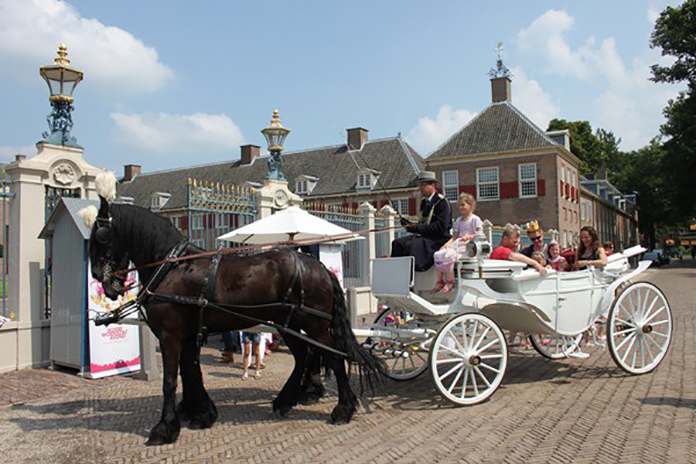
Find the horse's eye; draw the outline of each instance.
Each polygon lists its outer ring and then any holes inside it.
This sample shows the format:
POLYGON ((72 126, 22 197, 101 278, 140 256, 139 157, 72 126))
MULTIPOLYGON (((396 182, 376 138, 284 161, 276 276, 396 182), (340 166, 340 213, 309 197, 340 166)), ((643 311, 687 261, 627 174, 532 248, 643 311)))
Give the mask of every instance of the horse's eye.
POLYGON ((109 243, 110 239, 110 231, 108 228, 104 227, 100 227, 96 230, 95 234, 95 238, 97 242, 101 244, 105 244, 109 243))

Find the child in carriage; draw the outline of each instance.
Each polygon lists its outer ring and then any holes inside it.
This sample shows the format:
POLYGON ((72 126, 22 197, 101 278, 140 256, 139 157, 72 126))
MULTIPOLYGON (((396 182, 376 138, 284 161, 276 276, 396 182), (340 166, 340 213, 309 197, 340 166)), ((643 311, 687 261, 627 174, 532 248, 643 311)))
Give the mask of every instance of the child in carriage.
POLYGON ((557 241, 553 240, 548 244, 548 253, 549 255, 548 264, 550 267, 558 272, 563 272, 568 270, 569 266, 567 261, 561 254, 560 244, 557 241))
POLYGON ((453 230, 452 238, 442 246, 442 248, 434 254, 435 265, 437 270, 437 275, 438 279, 436 285, 431 291, 432 294, 439 292, 448 293, 453 289, 455 284, 454 275, 454 265, 456 261, 460 244, 465 245, 469 240, 473 239, 476 233, 483 231, 483 225, 481 219, 474 213, 476 206, 476 201, 472 195, 467 193, 463 193, 459 196, 458 203, 458 209, 461 215, 456 221, 453 230))

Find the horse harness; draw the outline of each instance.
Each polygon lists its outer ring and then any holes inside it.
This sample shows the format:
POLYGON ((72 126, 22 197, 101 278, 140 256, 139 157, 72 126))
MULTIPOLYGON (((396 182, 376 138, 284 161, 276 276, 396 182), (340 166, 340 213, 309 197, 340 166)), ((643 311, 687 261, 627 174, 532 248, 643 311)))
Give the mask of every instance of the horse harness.
POLYGON ((288 327, 294 314, 302 312, 331 321, 332 317, 324 312, 304 305, 304 290, 302 276, 304 268, 296 250, 290 250, 293 261, 294 270, 291 281, 281 302, 256 305, 236 305, 217 303, 212 302, 214 295, 216 276, 222 256, 221 251, 215 254, 207 271, 198 297, 192 297, 156 292, 157 288, 172 268, 178 263, 173 260, 180 257, 188 245, 188 241, 182 241, 173 248, 159 267, 148 285, 140 291, 136 299, 131 301, 114 311, 112 315, 94 320, 97 325, 107 324, 116 322, 124 317, 123 309, 136 307, 145 321, 149 326, 149 322, 142 306, 151 301, 158 301, 190 306, 196 306, 198 310, 198 328, 196 340, 199 347, 207 341, 208 330, 204 325, 204 318, 208 308, 219 310, 248 321, 273 327, 281 333, 291 335, 320 348, 344 357, 349 356, 345 353, 316 341, 304 334, 288 327), (288 314, 282 325, 271 321, 259 319, 239 312, 239 311, 282 308, 289 308, 288 314), (290 300, 294 292, 299 298, 294 304, 290 300))

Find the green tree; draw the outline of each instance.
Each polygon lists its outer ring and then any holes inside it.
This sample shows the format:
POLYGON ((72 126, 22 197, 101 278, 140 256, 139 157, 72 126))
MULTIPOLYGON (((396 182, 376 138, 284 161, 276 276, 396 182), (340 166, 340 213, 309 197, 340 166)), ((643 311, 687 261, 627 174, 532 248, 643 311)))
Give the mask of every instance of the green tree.
POLYGON ((670 100, 664 112, 667 121, 661 128, 661 132, 666 138, 664 145, 664 153, 661 168, 669 180, 665 193, 673 205, 673 219, 680 222, 696 217, 696 191, 693 186, 696 169, 696 97, 694 93, 696 86, 696 13, 696 0, 688 0, 678 7, 667 7, 657 19, 650 43, 651 47, 661 49, 663 55, 669 55, 676 59, 671 66, 652 65, 651 70, 653 75, 652 80, 656 82, 673 83, 686 82, 687 88, 674 100, 670 100))

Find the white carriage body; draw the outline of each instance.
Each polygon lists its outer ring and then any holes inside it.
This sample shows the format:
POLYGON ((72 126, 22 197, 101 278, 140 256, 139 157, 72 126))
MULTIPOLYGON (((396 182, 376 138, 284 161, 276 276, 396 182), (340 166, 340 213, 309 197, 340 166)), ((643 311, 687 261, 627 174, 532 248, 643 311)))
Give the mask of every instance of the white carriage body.
POLYGON ((425 295, 434 282, 434 270, 418 275, 413 271, 413 257, 377 259, 373 261, 372 293, 388 306, 401 308, 426 317, 434 317, 440 320, 455 314, 474 311, 482 313, 490 317, 502 328, 519 332, 573 336, 581 333, 590 327, 600 315, 607 312, 613 301, 616 290, 620 285, 648 268, 650 261, 640 262, 637 268, 631 269, 628 259, 645 251, 643 247, 637 246, 611 256, 605 269, 590 269, 573 272, 558 272, 551 270, 543 278, 535 269, 525 269, 525 264, 511 261, 489 260, 464 260, 459 262, 457 271, 460 277, 452 300, 442 301, 425 295))

